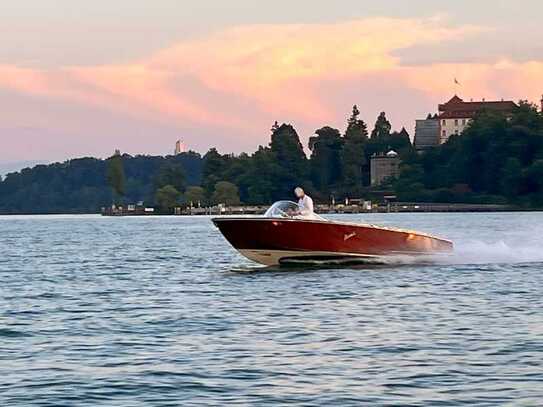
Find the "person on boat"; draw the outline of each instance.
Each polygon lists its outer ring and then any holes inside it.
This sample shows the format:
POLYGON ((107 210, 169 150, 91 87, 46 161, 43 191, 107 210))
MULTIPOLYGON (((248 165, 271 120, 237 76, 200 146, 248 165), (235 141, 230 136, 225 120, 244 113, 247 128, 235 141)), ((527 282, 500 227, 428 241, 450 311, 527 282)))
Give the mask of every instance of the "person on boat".
POLYGON ((298 199, 298 215, 307 218, 314 218, 314 206, 312 198, 307 195, 301 187, 297 187, 294 191, 295 194, 298 199))

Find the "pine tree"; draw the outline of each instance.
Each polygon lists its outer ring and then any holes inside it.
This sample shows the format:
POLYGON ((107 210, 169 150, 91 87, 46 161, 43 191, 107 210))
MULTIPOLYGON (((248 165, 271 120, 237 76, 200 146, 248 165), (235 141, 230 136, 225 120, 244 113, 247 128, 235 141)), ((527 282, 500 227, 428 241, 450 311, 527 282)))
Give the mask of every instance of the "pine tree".
POLYGON ((347 128, 344 135, 345 141, 342 149, 341 158, 341 176, 345 194, 348 196, 354 196, 359 195, 364 182, 364 172, 367 162, 365 155, 365 145, 368 140, 368 134, 367 127, 364 121, 359 118, 360 112, 355 104, 352 109, 352 113, 347 122, 347 128))
POLYGON ((289 124, 281 124, 271 135, 270 149, 274 156, 276 161, 280 166, 274 180, 277 186, 278 191, 282 192, 282 195, 291 194, 294 187, 303 183, 307 179, 308 166, 307 159, 298 135, 293 126, 289 124))
POLYGON ((368 133, 367 127, 366 123, 362 120, 358 118, 360 114, 360 112, 357 105, 353 105, 352 113, 348 120, 347 124, 347 128, 344 137, 347 139, 354 139, 356 138, 367 139, 368 133))
POLYGON ((391 131, 391 123, 387 120, 385 112, 381 112, 378 117, 375 124, 374 128, 371 134, 371 139, 381 139, 385 138, 389 136, 391 131))

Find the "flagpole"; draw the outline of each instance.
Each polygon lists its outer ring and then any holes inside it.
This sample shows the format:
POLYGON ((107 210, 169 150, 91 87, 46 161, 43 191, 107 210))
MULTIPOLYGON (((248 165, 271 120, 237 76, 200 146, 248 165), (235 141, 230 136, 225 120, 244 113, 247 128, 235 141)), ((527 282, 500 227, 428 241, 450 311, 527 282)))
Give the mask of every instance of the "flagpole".
POLYGON ((456 77, 454 78, 455 90, 455 95, 458 96, 458 90, 460 86, 460 84, 456 77))

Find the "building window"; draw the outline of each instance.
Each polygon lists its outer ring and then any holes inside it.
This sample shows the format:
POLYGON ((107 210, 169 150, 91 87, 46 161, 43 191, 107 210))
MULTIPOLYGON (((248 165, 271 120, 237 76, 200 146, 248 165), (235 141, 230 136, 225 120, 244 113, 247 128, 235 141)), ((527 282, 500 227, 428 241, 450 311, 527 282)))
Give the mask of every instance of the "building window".
POLYGON ((442 137, 445 138, 446 136, 446 130, 443 130, 442 133, 442 137))
POLYGON ((446 120, 444 120, 446 119, 442 120, 442 125, 445 126, 446 124, 446 120))
POLYGON ((467 122, 467 120, 466 119, 462 119, 462 125, 464 125, 465 126, 467 122))
POLYGON ((454 121, 454 125, 457 126, 458 126, 459 122, 458 123, 458 119, 455 119, 454 121))
POLYGON ((457 134, 458 136, 459 132, 456 128, 455 133, 456 136, 457 134))

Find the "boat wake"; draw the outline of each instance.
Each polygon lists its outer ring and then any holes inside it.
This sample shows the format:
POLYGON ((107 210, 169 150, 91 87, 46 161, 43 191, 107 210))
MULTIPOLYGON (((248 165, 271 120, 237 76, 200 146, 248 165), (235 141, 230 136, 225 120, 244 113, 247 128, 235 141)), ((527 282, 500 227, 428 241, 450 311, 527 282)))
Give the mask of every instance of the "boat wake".
POLYGON ((534 244, 509 244, 504 241, 499 241, 490 243, 479 241, 470 241, 463 244, 456 244, 454 252, 448 260, 451 264, 505 264, 528 263, 536 263, 543 262, 543 246, 534 244))
POLYGON ((490 243, 481 241, 474 240, 460 244, 456 244, 453 252, 449 254, 442 254, 423 256, 395 256, 380 258, 376 264, 389 265, 466 265, 489 264, 512 264, 535 263, 543 263, 543 247, 539 245, 512 245, 503 241, 499 241, 490 243))
POLYGON ((381 257, 365 264, 386 265, 460 265, 485 264, 512 264, 535 263, 543 263, 543 246, 534 244, 522 245, 515 245, 509 244, 504 241, 499 241, 490 243, 481 241, 474 240, 455 245, 454 253, 446 254, 441 254, 422 256, 399 256, 381 257))
POLYGON ((360 258, 328 259, 294 258, 281 260, 281 266, 274 266, 270 267, 260 266, 251 267, 251 266, 236 268, 233 272, 255 272, 268 270, 277 271, 288 269, 318 269, 323 267, 330 268, 371 268, 411 266, 452 265, 503 264, 543 263, 543 248, 538 245, 512 245, 502 241, 491 243, 475 240, 456 245, 453 253, 421 256, 398 255, 367 258, 360 258))

